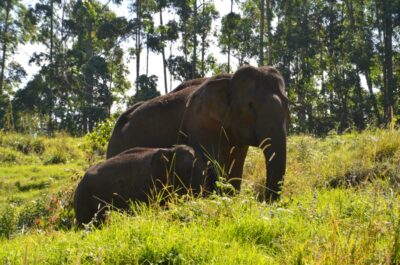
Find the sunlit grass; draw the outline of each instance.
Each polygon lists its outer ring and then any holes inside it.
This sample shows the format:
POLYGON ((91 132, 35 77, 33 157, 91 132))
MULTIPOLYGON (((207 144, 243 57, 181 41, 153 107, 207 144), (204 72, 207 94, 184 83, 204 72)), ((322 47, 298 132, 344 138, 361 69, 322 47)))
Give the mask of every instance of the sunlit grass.
POLYGON ((11 240, 3 240, 0 255, 1 262, 21 263, 25 257, 29 262, 46 263, 57 263, 61 261, 68 263, 144 263, 155 264, 165 262, 189 264, 291 264, 298 262, 315 264, 376 264, 392 259, 396 251, 394 242, 398 232, 398 221, 400 217, 399 195, 390 195, 390 191, 386 189, 377 190, 373 185, 369 185, 363 189, 323 189, 314 193, 306 193, 292 200, 284 199, 279 203, 272 205, 261 204, 249 195, 196 200, 173 204, 166 210, 142 208, 139 215, 133 217, 114 213, 103 228, 90 231, 68 231, 64 232, 48 231, 17 236, 11 240))
POLYGON ((65 186, 75 185, 77 179, 80 178, 83 173, 82 166, 77 164, 58 165, 12 165, 0 166, 0 206, 3 204, 14 203, 19 205, 30 200, 33 200, 45 194, 50 194, 55 193, 65 186))
MULTIPOLYGON (((325 138, 317 138, 310 136, 293 136, 289 138, 288 147, 288 158, 284 189, 283 192, 284 195, 304 193, 305 190, 310 191, 317 187, 329 187, 341 185, 357 185, 370 179, 383 178, 389 179, 398 189, 400 182, 400 132, 395 130, 391 131, 380 130, 376 132, 369 131, 344 135, 332 135, 325 138)), ((244 183, 253 187, 259 192, 263 191, 265 184, 265 172, 264 159, 263 155, 259 149, 250 148, 246 161, 244 175, 244 183)))
MULTIPOLYGON (((102 264, 400 264, 400 131, 377 130, 343 135, 331 135, 322 139, 309 136, 293 136, 289 138, 287 172, 281 199, 273 204, 266 204, 256 199, 256 193, 263 193, 265 180, 264 157, 259 150, 251 148, 246 162, 243 185, 241 194, 229 197, 219 196, 180 199, 176 196, 165 208, 157 204, 133 207, 134 216, 113 212, 101 229, 91 227, 80 231, 67 225, 72 216, 65 200, 70 200, 70 194, 86 167, 95 161, 88 160, 71 138, 68 157, 74 157, 63 164, 45 165, 45 151, 40 155, 28 154, 34 157, 35 165, 21 163, 12 165, 3 162, 0 167, 0 233, 4 235, 0 242, 0 263, 11 264, 31 263, 102 264), (37 212, 48 214, 42 218, 30 212, 32 201, 40 199, 43 193, 52 194, 66 189, 70 192, 52 198, 52 203, 36 203, 37 212), (17 224, 38 217, 41 223, 23 231, 17 224), (3 231, 11 231, 7 240, 3 231), (55 208, 49 212, 46 207, 55 208)), ((24 153, 8 145, 0 144, 6 149, 24 153)))

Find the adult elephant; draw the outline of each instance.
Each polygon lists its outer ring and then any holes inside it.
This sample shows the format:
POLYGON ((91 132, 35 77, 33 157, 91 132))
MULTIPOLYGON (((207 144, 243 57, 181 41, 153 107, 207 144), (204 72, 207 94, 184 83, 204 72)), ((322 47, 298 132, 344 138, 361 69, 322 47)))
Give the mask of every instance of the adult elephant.
POLYGON ((231 76, 219 76, 205 80, 200 86, 192 85, 171 93, 146 101, 122 114, 117 122, 108 145, 107 159, 127 149, 134 147, 170 147, 175 144, 186 144, 217 162, 227 173, 227 178, 238 191, 240 187, 244 162, 249 146, 257 146, 263 149, 265 159, 267 176, 265 196, 267 200, 279 198, 280 184, 285 174, 286 162, 286 139, 289 114, 288 109, 288 102, 284 89, 284 81, 282 76, 275 68, 246 66, 239 69, 231 76))

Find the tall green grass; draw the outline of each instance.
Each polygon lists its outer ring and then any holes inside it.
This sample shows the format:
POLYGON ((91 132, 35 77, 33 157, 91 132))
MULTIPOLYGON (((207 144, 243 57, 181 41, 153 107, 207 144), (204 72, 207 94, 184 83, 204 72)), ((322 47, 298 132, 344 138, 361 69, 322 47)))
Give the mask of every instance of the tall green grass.
POLYGON ((312 193, 307 192, 294 199, 284 199, 280 202, 272 205, 260 203, 248 194, 231 197, 217 197, 199 200, 192 200, 171 204, 168 209, 141 207, 134 217, 114 212, 102 229, 58 231, 53 230, 32 232, 26 235, 18 235, 10 240, 3 240, 0 255, 1 262, 20 263, 26 261, 30 263, 62 263, 147 264, 301 264, 393 264, 398 258, 398 223, 400 211, 399 196, 390 194, 388 189, 378 189, 368 184, 364 191, 356 188, 344 189, 325 189, 312 193))
MULTIPOLYGON (((400 132, 396 130, 378 130, 340 135, 330 135, 324 138, 318 138, 306 135, 289 137, 287 170, 283 192, 284 197, 304 193, 305 190, 310 191, 316 188, 358 186, 377 179, 384 179, 390 182, 394 187, 399 188, 400 180, 400 132)), ((257 149, 250 149, 245 166, 243 181, 261 193, 264 188, 264 181, 265 170, 263 153, 257 149)))
MULTIPOLYGON (((213 196, 206 198, 175 198, 165 208, 155 204, 148 206, 134 206, 132 215, 113 212, 101 228, 90 227, 81 230, 74 228, 71 200, 74 188, 84 169, 95 161, 84 157, 94 153, 77 146, 85 140, 71 138, 68 157, 75 157, 62 164, 46 165, 45 150, 40 154, 20 150, 13 144, 0 144, 4 148, 32 158, 13 164, 6 162, 0 165, 0 257, 0 263, 11 264, 29 263, 38 264, 260 264, 400 264, 400 132, 395 130, 378 130, 342 135, 330 135, 324 138, 317 138, 309 136, 289 136, 287 173, 281 199, 274 204, 267 204, 256 199, 263 191, 265 171, 263 154, 256 149, 250 149, 246 164, 241 194, 234 196, 213 196), (28 165, 29 161, 34 161, 35 165, 28 165)), ((52 139, 43 138, 42 141, 51 143, 52 139)))
POLYGON ((82 147, 84 144, 83 138, 74 138, 64 134, 57 134, 51 138, 41 136, 37 137, 27 135, 23 135, 15 133, 5 133, 0 131, 0 163, 4 165, 16 165, 39 164, 61 164, 70 163, 85 159, 86 154, 82 147))

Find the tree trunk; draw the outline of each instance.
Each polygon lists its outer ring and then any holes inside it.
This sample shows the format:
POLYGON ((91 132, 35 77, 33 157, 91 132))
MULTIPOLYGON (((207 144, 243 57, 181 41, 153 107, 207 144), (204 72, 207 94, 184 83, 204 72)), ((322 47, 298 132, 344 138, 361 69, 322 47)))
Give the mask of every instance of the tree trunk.
MULTIPOLYGON (((228 57, 227 68, 227 72, 230 73, 230 61, 231 49, 231 45, 230 38, 231 40, 231 35, 229 32, 228 37, 228 57)), ((230 13, 233 13, 233 0, 231 0, 231 6, 230 13)))
POLYGON ((53 56, 54 50, 54 20, 53 22, 54 9, 53 0, 50 0, 50 7, 51 11, 50 18, 50 57, 49 61, 50 65, 49 78, 49 105, 50 107, 48 115, 49 116, 48 125, 48 131, 51 135, 52 134, 54 129, 52 118, 53 110, 54 106, 53 97, 53 93, 54 87, 53 89, 54 71, 54 67, 53 60, 54 54, 53 56))
MULTIPOLYGON (((383 122, 385 122, 387 121, 389 105, 388 95, 388 91, 387 88, 388 88, 386 75, 385 58, 385 54, 383 49, 380 54, 380 57, 382 64, 381 66, 382 68, 383 79, 381 83, 382 100, 383 112, 383 122), (383 82, 383 86, 382 84, 383 82)), ((379 43, 380 47, 384 47, 384 43, 382 43, 382 32, 379 28, 379 43)))
MULTIPOLYGON (((150 46, 146 45, 146 76, 148 76, 149 64, 149 47, 150 46)), ((147 41, 148 44, 148 34, 146 35, 147 41)))
POLYGON ((370 96, 373 106, 375 115, 377 120, 378 125, 380 125, 382 122, 378 107, 377 99, 373 91, 372 83, 370 75, 370 69, 368 69, 365 71, 365 75, 370 96))
POLYGON ((267 0, 266 13, 267 27, 268 45, 268 65, 272 65, 272 37, 271 30, 272 12, 272 5, 271 1, 273 0, 267 0))
MULTIPOLYGON (((92 35, 93 27, 92 22, 93 21, 89 20, 87 26, 87 41, 86 54, 87 56, 86 61, 89 62, 89 61, 93 56, 93 50, 92 35)), ((87 103, 89 107, 89 111, 90 110, 92 109, 94 104, 93 99, 93 82, 91 79, 90 82, 87 82, 86 89, 87 103)), ((87 126, 86 130, 87 132, 91 132, 93 130, 94 126, 94 118, 90 112, 87 115, 88 119, 87 120, 87 126)))
POLYGON ((384 26, 383 24, 384 42, 384 63, 385 75, 387 98, 387 110, 385 110, 387 113, 387 122, 389 123, 391 122, 391 118, 389 114, 389 110, 395 106, 394 101, 394 89, 393 68, 392 53, 393 55, 392 42, 393 29, 392 20, 392 13, 389 1, 383 0, 383 8, 384 6, 383 18, 384 26))
MULTIPOLYGON (((112 89, 113 81, 114 74, 113 76, 114 70, 114 54, 111 58, 110 63, 111 63, 110 70, 110 81, 108 87, 108 88, 111 93, 112 89)), ((113 101, 112 100, 108 107, 108 113, 107 118, 110 118, 111 116, 111 107, 113 103, 113 101)))
POLYGON ((192 70, 191 77, 192 79, 196 78, 196 72, 197 50, 197 30, 198 32, 197 23, 197 0, 194 0, 193 6, 194 10, 193 8, 194 23, 193 40, 193 51, 192 66, 192 70))
MULTIPOLYGON (((202 46, 201 51, 201 77, 204 77, 205 75, 205 47, 206 33, 204 29, 204 27, 202 31, 201 42, 202 46)), ((205 15, 205 1, 203 0, 202 7, 202 17, 204 21, 205 15)))
MULTIPOLYGON (((187 32, 186 32, 187 30, 185 29, 185 32, 182 33, 183 43, 183 50, 185 62, 189 61, 188 60, 188 41, 187 32)), ((182 24, 186 25, 187 21, 186 21, 182 24)))
MULTIPOLYGON (((60 36, 60 45, 59 50, 61 57, 60 63, 60 67, 56 70, 58 70, 57 75, 61 78, 62 86, 66 85, 65 70, 65 56, 64 52, 65 48, 64 31, 64 23, 61 23, 60 36)), ((60 91, 60 105, 63 106, 67 106, 67 92, 65 91, 60 91)), ((60 123, 59 129, 64 123, 66 118, 66 114, 67 113, 63 112, 59 114, 60 121, 59 125, 60 123)), ((61 17, 61 21, 64 21, 65 15, 65 4, 66 0, 63 0, 62 3, 61 17)))
MULTIPOLYGON (((338 92, 338 96, 340 100, 340 107, 341 105, 339 116, 340 114, 341 120, 340 118, 339 132, 342 133, 347 129, 349 128, 349 122, 348 115, 349 117, 348 106, 348 95, 347 93, 348 87, 342 87, 346 85, 339 81, 336 85, 336 87, 341 88, 338 92)), ((342 74, 341 80, 345 80, 345 75, 343 70, 342 69, 341 76, 342 74)))
MULTIPOLYGON (((169 83, 170 86, 171 91, 172 89, 173 75, 170 73, 169 78, 170 76, 170 85, 169 83)), ((170 57, 172 54, 172 42, 170 42, 170 46, 169 49, 170 57)))
POLYGON ((259 66, 262 66, 264 63, 264 1, 266 0, 261 0, 260 7, 260 16, 261 14, 260 21, 260 39, 259 62, 259 66))
POLYGON ((6 12, 5 23, 2 36, 3 41, 2 56, 1 66, 0 79, 0 97, 3 93, 4 73, 5 71, 6 54, 7 50, 7 33, 9 24, 8 23, 10 13, 11 5, 11 0, 9 0, 7 1, 6 12))
POLYGON ((359 78, 360 73, 358 67, 356 67, 355 74, 356 79, 355 88, 355 102, 354 100, 355 108, 355 114, 354 121, 356 126, 358 130, 362 130, 365 128, 364 113, 364 106, 363 101, 362 90, 360 82, 360 76, 359 78))
MULTIPOLYGON (((140 75, 140 63, 141 43, 141 0, 136 0, 137 22, 138 23, 136 33, 136 78, 138 81, 138 79, 140 75)), ((136 88, 138 91, 138 83, 136 83, 136 88)))
MULTIPOLYGON (((291 83, 291 74, 290 70, 291 58, 292 57, 291 53, 291 49, 287 49, 287 51, 283 56, 283 60, 284 64, 283 65, 284 70, 283 74, 285 82, 286 82, 286 86, 288 89, 287 93, 289 94, 290 93, 291 83)), ((290 1, 286 1, 285 6, 285 15, 287 19, 286 25, 287 29, 286 36, 286 43, 288 44, 290 43, 291 35, 291 29, 290 18, 291 14, 289 6, 290 5, 290 1)))
MULTIPOLYGON (((167 78, 166 67, 165 50, 164 46, 162 46, 162 51, 161 49, 163 63, 163 67, 164 81, 165 94, 169 93, 168 92, 167 78)), ((161 7, 161 3, 159 8, 160 18, 160 25, 163 26, 162 5, 161 7)))
POLYGON ((348 114, 347 99, 347 95, 343 95, 345 96, 341 97, 341 107, 342 105, 340 116, 341 116, 339 128, 339 132, 342 133, 347 129, 349 128, 348 119, 348 114))
POLYGON ((300 132, 307 132, 307 115, 306 111, 307 111, 305 99, 306 98, 304 84, 306 78, 302 77, 300 77, 300 72, 304 73, 303 64, 303 62, 300 67, 299 56, 299 52, 297 49, 295 52, 295 67, 297 74, 294 76, 295 80, 296 93, 298 98, 298 120, 300 132))

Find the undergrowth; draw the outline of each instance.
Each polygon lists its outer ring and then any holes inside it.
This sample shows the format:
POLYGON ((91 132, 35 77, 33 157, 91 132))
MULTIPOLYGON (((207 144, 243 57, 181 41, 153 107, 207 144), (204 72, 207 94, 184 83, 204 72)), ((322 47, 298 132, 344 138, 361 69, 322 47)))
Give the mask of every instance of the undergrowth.
MULTIPOLYGON (((134 206, 131 214, 112 212, 102 227, 98 228, 91 226, 81 230, 76 228, 73 221, 72 196, 75 187, 86 168, 99 160, 89 156, 102 154, 105 150, 104 142, 87 143, 87 138, 64 140, 65 160, 58 164, 45 163, 56 139, 44 138, 25 140, 29 148, 15 144, 12 139, 24 139, 21 135, 0 135, 0 147, 12 154, 0 166, 0 263, 9 264, 31 263, 36 264, 58 264, 62 263, 99 264, 400 264, 400 132, 395 130, 377 130, 341 135, 330 135, 324 138, 317 138, 309 136, 289 136, 287 172, 281 199, 274 204, 267 204, 258 200, 263 191, 265 171, 264 158, 259 150, 251 148, 245 165, 242 192, 234 196, 214 195, 207 198, 175 197, 165 208, 157 204, 134 206), (42 151, 34 152, 34 140, 46 143, 42 151)), ((221 187, 227 187, 227 183, 221 183, 221 187)))

